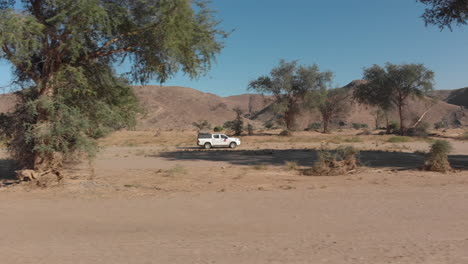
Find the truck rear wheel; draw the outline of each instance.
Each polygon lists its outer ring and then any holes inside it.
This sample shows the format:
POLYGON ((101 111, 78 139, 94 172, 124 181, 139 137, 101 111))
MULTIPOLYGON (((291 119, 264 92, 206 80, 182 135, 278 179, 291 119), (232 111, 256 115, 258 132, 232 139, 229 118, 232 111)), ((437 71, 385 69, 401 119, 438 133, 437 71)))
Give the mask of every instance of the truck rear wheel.
POLYGON ((211 149, 211 147, 212 147, 210 143, 205 143, 204 146, 205 149, 211 149))
POLYGON ((229 147, 233 149, 237 147, 237 144, 235 142, 231 142, 229 146, 229 147))

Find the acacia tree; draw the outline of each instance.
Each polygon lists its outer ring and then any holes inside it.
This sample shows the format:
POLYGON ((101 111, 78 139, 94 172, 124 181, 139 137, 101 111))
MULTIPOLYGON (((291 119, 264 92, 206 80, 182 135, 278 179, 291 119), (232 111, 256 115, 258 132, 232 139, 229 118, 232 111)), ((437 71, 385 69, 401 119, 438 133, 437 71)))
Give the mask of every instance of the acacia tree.
POLYGON ((234 120, 225 122, 224 127, 229 129, 233 130, 236 136, 240 136, 242 134, 243 130, 243 121, 242 117, 243 113, 242 109, 239 108, 241 107, 236 107, 232 109, 236 114, 236 118, 234 120))
POLYGON ((452 24, 461 25, 466 25, 468 20, 468 0, 417 0, 420 2, 429 6, 425 11, 422 16, 427 25, 430 24, 438 26, 441 29, 447 28, 452 29, 452 24))
POLYGON ((334 73, 328 71, 324 72, 320 72, 318 65, 308 66, 299 66, 296 61, 288 62, 281 60, 278 67, 272 69, 269 76, 262 76, 255 80, 250 82, 248 88, 264 94, 268 94, 273 95, 275 99, 274 103, 276 111, 281 114, 288 130, 294 129, 296 115, 299 113, 301 105, 306 97, 312 92, 327 88, 331 82, 334 73))
POLYGON ((24 0, 20 1, 0 0, 0 60, 8 61, 12 66, 16 79, 18 101, 15 112, 0 116, 0 131, 6 136, 11 154, 24 168, 45 171, 53 167, 59 167, 64 156, 82 150, 91 153, 96 139, 113 130, 128 126, 135 122, 137 102, 126 78, 117 76, 113 69, 116 64, 124 62, 131 65, 131 81, 146 82, 153 79, 163 82, 180 70, 194 78, 208 70, 214 57, 223 48, 222 39, 227 34, 218 28, 219 22, 204 0, 136 0, 132 1, 114 0, 24 0))
POLYGON ((323 133, 330 133, 329 126, 330 122, 341 114, 348 112, 350 104, 350 100, 351 94, 347 89, 343 88, 336 88, 338 89, 325 90, 321 91, 316 97, 317 102, 316 105, 321 115, 323 124, 323 133))
POLYGON ((407 64, 397 65, 388 63, 383 67, 374 64, 372 67, 364 69, 364 78, 367 82, 358 86, 354 91, 353 97, 359 102, 372 105, 377 106, 383 109, 387 109, 396 108, 399 114, 400 128, 400 134, 405 134, 405 117, 404 108, 407 104, 409 98, 423 98, 426 93, 433 89, 433 85, 434 73, 421 64, 407 64))

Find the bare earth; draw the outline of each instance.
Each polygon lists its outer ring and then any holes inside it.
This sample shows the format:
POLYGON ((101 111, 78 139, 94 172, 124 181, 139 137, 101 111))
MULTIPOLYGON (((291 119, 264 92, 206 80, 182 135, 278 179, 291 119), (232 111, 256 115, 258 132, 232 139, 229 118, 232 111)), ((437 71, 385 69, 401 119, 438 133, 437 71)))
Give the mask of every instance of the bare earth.
MULTIPOLYGON (((235 150, 201 151, 193 147, 193 132, 165 132, 155 136, 153 132, 121 132, 101 142, 104 147, 94 164, 94 173, 87 162, 70 164, 69 177, 63 184, 41 190, 28 183, 13 184, 11 163, 5 152, 0 152, 0 230, 0 263, 279 263, 468 263, 468 142, 449 139, 455 148, 449 160, 459 170, 446 174, 424 172, 417 169, 423 165, 423 151, 427 151, 429 142, 421 140, 399 143, 387 143, 388 136, 355 136, 355 131, 323 135, 316 133, 300 133, 289 139, 266 135, 242 138, 244 145, 235 150), (318 148, 333 148, 342 144, 357 146, 361 151, 362 168, 350 175, 330 177, 310 177, 301 175, 300 169, 312 165, 318 148), (299 170, 288 168, 286 161, 295 161, 299 170)), ((449 131, 455 135, 464 131, 449 131)))

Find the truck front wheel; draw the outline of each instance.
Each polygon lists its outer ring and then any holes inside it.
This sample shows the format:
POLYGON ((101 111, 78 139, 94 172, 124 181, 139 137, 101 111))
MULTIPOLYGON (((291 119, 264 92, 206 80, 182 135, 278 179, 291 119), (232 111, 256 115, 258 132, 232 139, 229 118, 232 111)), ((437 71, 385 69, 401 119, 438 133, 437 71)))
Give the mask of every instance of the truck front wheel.
POLYGON ((231 142, 229 146, 229 147, 233 149, 236 148, 237 144, 235 142, 231 142))

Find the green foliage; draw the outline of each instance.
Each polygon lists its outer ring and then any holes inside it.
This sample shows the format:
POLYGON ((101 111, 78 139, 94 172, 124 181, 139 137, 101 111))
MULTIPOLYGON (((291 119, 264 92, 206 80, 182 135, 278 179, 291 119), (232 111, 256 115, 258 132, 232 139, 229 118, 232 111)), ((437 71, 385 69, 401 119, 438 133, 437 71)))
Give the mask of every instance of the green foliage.
POLYGON ((426 93, 433 89, 433 85, 434 73, 421 64, 407 64, 397 65, 388 63, 383 67, 375 65, 364 70, 364 77, 365 83, 358 86, 354 91, 353 97, 361 103, 377 106, 386 111, 395 107, 398 111, 400 120, 400 134, 405 132, 404 124, 405 116, 403 109, 409 98, 423 98, 426 93))
POLYGON ((277 113, 281 115, 286 125, 287 129, 294 129, 295 119, 305 98, 311 93, 315 91, 326 89, 331 82, 333 74, 330 72, 320 72, 318 65, 308 66, 298 66, 296 61, 288 62, 281 60, 278 67, 272 69, 269 76, 262 76, 257 79, 249 83, 249 89, 254 90, 263 94, 270 94, 275 97, 274 108, 277 113))
POLYGON ((84 150, 91 155, 95 147, 94 140, 115 130, 135 125, 135 117, 138 112, 137 101, 125 78, 117 77, 111 67, 125 61, 131 64, 130 76, 133 81, 145 82, 152 79, 164 82, 180 70, 195 78, 207 72, 215 56, 223 47, 222 38, 226 37, 226 33, 218 28, 220 21, 215 18, 213 11, 208 8, 207 1, 201 0, 120 1, 112 0, 53 0, 17 1, 1 0, 0 5, 0 59, 9 62, 14 68, 19 99, 15 111, 0 118, 0 131, 6 139, 13 156, 25 167, 35 167, 38 158, 49 159, 58 153, 67 155, 76 151, 84 150))
POLYGON ((390 121, 388 126, 387 129, 390 133, 395 133, 400 130, 400 123, 397 121, 390 121))
POLYGON ((352 128, 355 129, 359 129, 368 128, 368 125, 363 123, 352 123, 352 128))
POLYGON ((318 130, 322 127, 322 123, 318 122, 314 122, 314 123, 309 124, 307 128, 305 129, 308 131, 314 130, 318 130))
POLYGON ((438 130, 439 129, 444 129, 448 128, 448 124, 447 121, 440 121, 434 124, 434 128, 438 130))
POLYGON ((451 30, 452 28, 452 24, 462 25, 466 25, 468 20, 468 4, 466 0, 453 0, 449 1, 433 0, 417 0, 422 3, 431 6, 426 9, 422 17, 426 23, 426 25, 431 24, 438 26, 441 30, 447 27, 451 30))
POLYGON ((232 110, 236 113, 236 117, 235 119, 231 121, 227 121, 224 125, 224 127, 229 129, 233 130, 236 136, 238 136, 242 134, 243 130, 243 121, 242 117, 243 111, 238 107, 237 107, 232 110))
POLYGON ((197 122, 193 122, 192 125, 200 131, 203 130, 211 130, 212 125, 206 120, 201 120, 197 122))
POLYGON ((441 172, 447 172, 451 170, 451 167, 448 160, 448 154, 451 152, 452 148, 451 144, 448 141, 438 140, 431 145, 431 148, 427 156, 425 166, 426 170, 441 172))
POLYGON ((220 132, 224 131, 224 127, 222 126, 217 126, 215 127, 214 128, 214 132, 220 132))
POLYGON ((427 137, 429 133, 428 130, 430 126, 429 123, 425 122, 421 122, 417 127, 411 128, 408 129, 407 134, 408 136, 417 137, 427 137))
POLYGON ((323 89, 316 93, 311 93, 309 99, 309 107, 317 107, 321 114, 323 126, 323 132, 328 134, 329 130, 329 123, 340 115, 348 112, 350 105, 348 100, 351 95, 347 89, 342 88, 340 89, 336 88, 331 90, 323 89))
POLYGON ((274 122, 271 120, 269 120, 264 123, 265 128, 270 129, 272 129, 274 125, 274 122))

